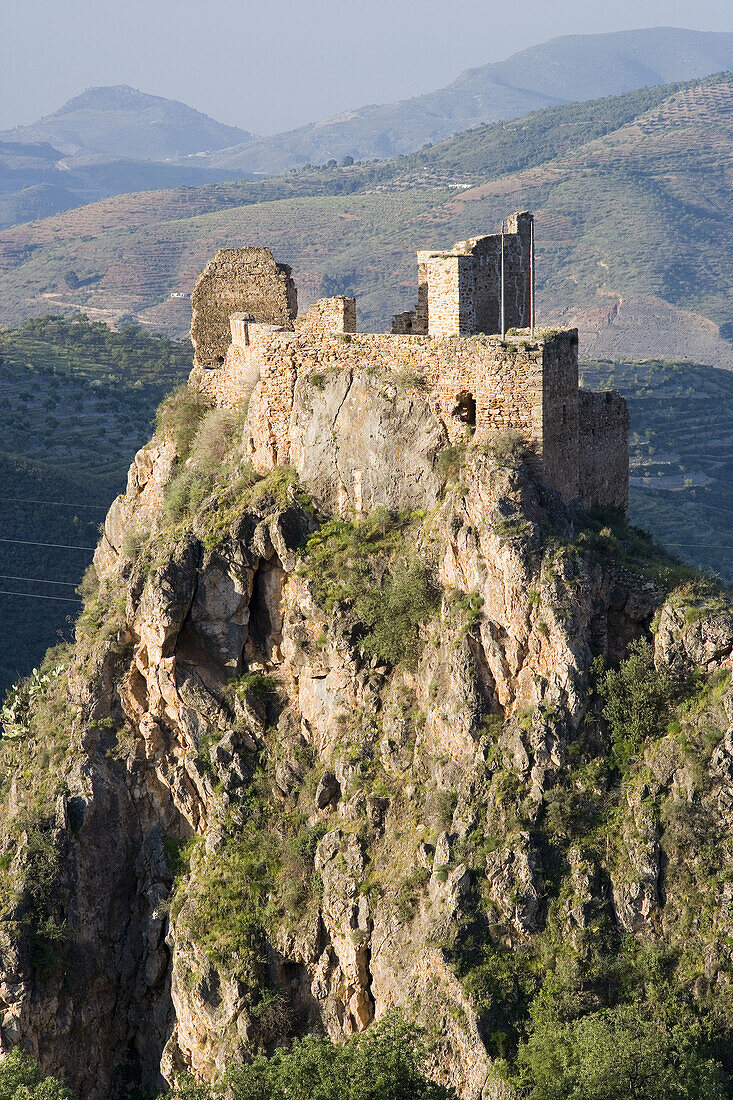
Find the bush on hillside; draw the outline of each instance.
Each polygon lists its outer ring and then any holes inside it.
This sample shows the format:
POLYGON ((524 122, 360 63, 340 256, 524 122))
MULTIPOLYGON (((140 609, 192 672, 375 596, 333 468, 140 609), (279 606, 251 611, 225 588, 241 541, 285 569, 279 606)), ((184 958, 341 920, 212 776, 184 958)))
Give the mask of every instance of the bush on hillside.
POLYGON ((519 1045, 518 1060, 520 1072, 518 1081, 527 1100, 722 1100, 729 1095, 721 1066, 710 1056, 708 1035, 705 1026, 684 1003, 668 1001, 639 1004, 624 1004, 594 1012, 568 1022, 549 1017, 533 1022, 527 1041, 519 1045))
POLYGON ((191 464, 197 469, 214 474, 218 472, 231 446, 238 418, 236 411, 229 409, 213 408, 203 414, 190 449, 191 464))
POLYGON ((598 691, 604 701, 603 714, 608 724, 611 735, 614 755, 618 764, 624 766, 641 751, 648 740, 663 735, 673 713, 674 705, 683 690, 672 679, 668 670, 655 668, 653 647, 645 640, 639 639, 630 645, 628 658, 620 663, 619 668, 603 670, 602 661, 596 664, 596 670, 602 673, 598 682, 598 691))
POLYGON ((156 429, 165 439, 174 442, 179 460, 184 461, 188 456, 202 420, 209 408, 202 394, 195 389, 185 384, 175 389, 163 400, 156 413, 156 429))
POLYGON ((75 1100, 74 1094, 58 1079, 51 1077, 44 1078, 38 1065, 30 1056, 16 1047, 0 1063, 0 1100, 75 1100))
POLYGON ((427 1054, 421 1030, 406 1021, 398 1011, 389 1013, 363 1035, 351 1038, 344 1046, 336 1046, 327 1039, 309 1038, 294 1043, 290 1051, 277 1053, 270 1059, 260 1055, 252 1064, 230 1071, 229 1082, 234 1100, 336 1100, 456 1100, 454 1090, 432 1083, 422 1072, 427 1054))

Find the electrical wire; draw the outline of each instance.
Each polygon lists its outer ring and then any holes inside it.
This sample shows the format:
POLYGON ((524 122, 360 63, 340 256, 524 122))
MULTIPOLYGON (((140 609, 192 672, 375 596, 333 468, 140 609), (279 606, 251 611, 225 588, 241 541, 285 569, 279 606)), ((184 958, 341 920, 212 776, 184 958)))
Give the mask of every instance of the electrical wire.
POLYGON ((18 597, 36 598, 50 600, 66 602, 72 602, 78 605, 82 604, 82 600, 69 597, 54 596, 20 592, 0 589, 0 595, 8 595, 18 597))
POLYGON ((73 582, 62 582, 43 578, 31 577, 26 577, 11 575, 0 574, 0 579, 8 579, 32 583, 39 583, 66 586, 69 587, 76 588, 77 584, 73 582))
POLYGON ((19 503, 30 503, 48 505, 63 507, 89 509, 101 512, 107 510, 106 506, 102 505, 75 504, 66 502, 52 501, 30 498, 8 498, 0 497, 0 502, 19 503))
POLYGON ((53 548, 70 549, 80 550, 93 552, 97 547, 93 547, 65 544, 54 544, 25 540, 20 540, 4 538, 0 538, 0 543, 5 543, 53 548))
POLYGON ((665 540, 663 537, 658 539, 662 544, 664 546, 703 548, 716 552, 722 550, 729 550, 733 551, 733 546, 716 546, 709 543, 672 542, 665 540))

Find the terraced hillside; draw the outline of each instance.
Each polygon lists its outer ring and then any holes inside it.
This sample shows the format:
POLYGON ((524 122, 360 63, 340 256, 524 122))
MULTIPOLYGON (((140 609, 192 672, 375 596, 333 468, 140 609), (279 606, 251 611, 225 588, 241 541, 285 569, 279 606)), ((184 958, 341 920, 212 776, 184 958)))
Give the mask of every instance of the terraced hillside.
POLYGON ((75 587, 79 584, 98 537, 98 528, 114 495, 123 487, 133 452, 148 438, 152 415, 163 394, 185 377, 190 365, 190 348, 133 329, 117 334, 100 325, 38 318, 16 330, 0 329, 0 527, 0 617, 4 626, 0 648, 0 694, 20 675, 26 675, 59 633, 68 631, 68 616, 79 610, 75 587))
POLYGON ((127 314, 182 335, 188 318, 169 294, 190 291, 196 275, 213 251, 226 244, 265 243, 293 267, 304 307, 321 293, 349 292, 358 295, 362 328, 384 329, 392 312, 409 306, 414 296, 414 251, 419 247, 439 246, 496 226, 508 210, 530 208, 537 212, 539 316, 578 323, 592 354, 639 357, 661 355, 733 367, 733 347, 725 337, 733 320, 727 266, 731 248, 731 170, 733 146, 733 77, 728 75, 537 113, 519 121, 486 127, 389 164, 362 165, 297 172, 273 180, 123 196, 0 233, 0 297, 3 320, 14 321, 40 311, 84 310, 109 320, 127 314), (68 284, 70 271, 79 279, 72 289, 68 284))

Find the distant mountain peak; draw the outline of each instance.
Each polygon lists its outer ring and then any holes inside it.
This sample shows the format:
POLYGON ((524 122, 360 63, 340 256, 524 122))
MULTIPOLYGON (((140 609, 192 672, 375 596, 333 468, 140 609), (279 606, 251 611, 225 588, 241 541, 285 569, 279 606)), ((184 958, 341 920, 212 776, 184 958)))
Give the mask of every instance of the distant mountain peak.
POLYGON ((129 85, 121 84, 88 88, 36 123, 1 134, 0 138, 26 142, 47 141, 65 153, 91 153, 146 160, 169 160, 205 151, 213 151, 250 142, 254 135, 237 127, 225 125, 182 102, 143 92, 129 85))
POLYGON ((89 109, 137 110, 142 106, 175 101, 167 101, 160 97, 151 95, 125 84, 120 85, 94 86, 86 89, 78 95, 71 98, 49 117, 71 113, 78 110, 89 109))

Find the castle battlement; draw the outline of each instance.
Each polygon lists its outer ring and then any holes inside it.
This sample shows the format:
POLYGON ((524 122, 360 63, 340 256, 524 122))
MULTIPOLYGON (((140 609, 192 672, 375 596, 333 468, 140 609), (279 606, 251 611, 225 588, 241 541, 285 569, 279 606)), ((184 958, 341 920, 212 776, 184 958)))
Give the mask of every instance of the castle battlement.
POLYGON ((268 249, 243 249, 240 265, 234 249, 219 253, 200 276, 193 297, 192 337, 196 354, 191 380, 216 406, 237 407, 248 404, 252 462, 261 472, 291 461, 291 428, 296 388, 333 371, 391 371, 423 392, 451 444, 471 438, 480 443, 510 429, 523 436, 539 477, 568 500, 626 506, 628 495, 628 411, 619 394, 594 394, 578 388, 578 330, 531 328, 531 214, 518 214, 509 220, 509 232, 504 234, 504 306, 507 335, 498 335, 502 238, 497 234, 461 242, 449 252, 418 252, 418 308, 411 314, 397 315, 391 334, 356 333, 356 300, 342 296, 318 300, 303 316, 295 316, 296 296, 289 269, 275 263, 268 249), (226 312, 229 332, 224 333, 220 321, 226 312), (223 297, 220 284, 229 277, 223 297))

